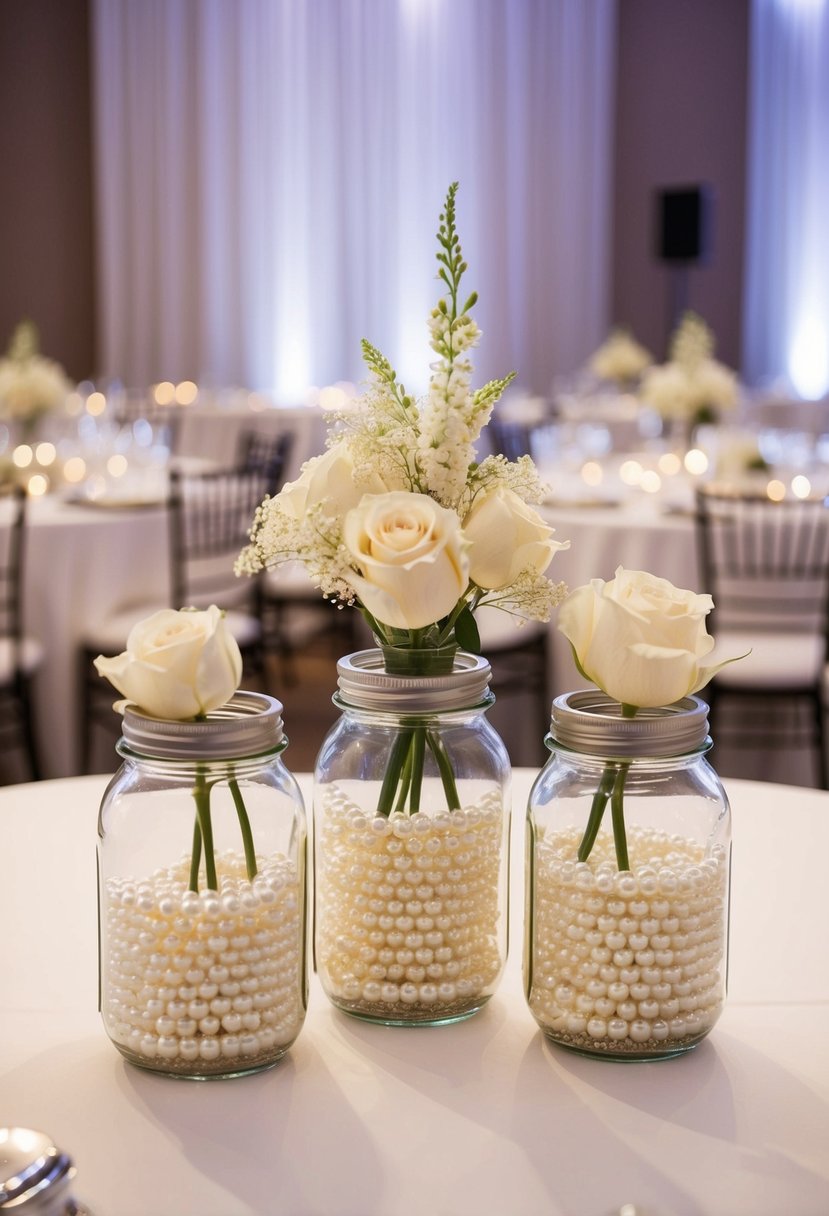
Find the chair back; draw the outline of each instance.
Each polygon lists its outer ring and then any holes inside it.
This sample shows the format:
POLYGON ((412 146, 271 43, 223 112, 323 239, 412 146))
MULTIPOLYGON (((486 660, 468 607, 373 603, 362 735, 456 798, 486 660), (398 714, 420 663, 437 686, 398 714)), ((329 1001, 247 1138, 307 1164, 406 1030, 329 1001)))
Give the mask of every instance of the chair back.
POLYGON ((712 633, 733 630, 744 632, 826 635, 829 604, 829 506, 822 500, 786 500, 778 503, 767 498, 700 489, 697 495, 697 532, 700 566, 704 589, 713 595, 712 633))
POLYGON ((266 475, 269 485, 268 494, 275 495, 283 485, 294 442, 293 432, 283 432, 275 436, 254 430, 245 430, 240 433, 237 445, 236 458, 237 467, 242 470, 260 470, 266 475))
POLYGON ((247 609, 253 601, 257 590, 255 578, 235 576, 234 565, 236 558, 249 541, 249 535, 256 509, 270 491, 269 472, 258 468, 248 470, 233 468, 194 473, 171 468, 169 507, 172 606, 205 608, 212 604, 224 609, 247 609))
POLYGON ((0 486, 0 516, 9 526, 0 530, 0 639, 11 643, 16 665, 23 632, 22 597, 25 522, 26 516, 27 492, 23 486, 7 484, 0 486))

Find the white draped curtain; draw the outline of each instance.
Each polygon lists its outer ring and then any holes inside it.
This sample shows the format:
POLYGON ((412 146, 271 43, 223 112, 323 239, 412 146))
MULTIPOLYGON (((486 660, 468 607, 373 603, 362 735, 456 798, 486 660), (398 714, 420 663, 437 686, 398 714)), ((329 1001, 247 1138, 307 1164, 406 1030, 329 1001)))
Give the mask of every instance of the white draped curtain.
POLYGON ((829 394, 829 94, 829 0, 753 0, 751 26, 748 188, 748 240, 746 262, 744 371, 750 383, 775 382, 809 400, 829 394))
POLYGON ((188 377, 209 385, 242 385, 286 402, 303 400, 309 385, 361 379, 360 338, 380 346, 415 392, 427 383, 429 357, 426 318, 438 295, 434 235, 447 186, 459 180, 458 223, 469 271, 464 284, 480 293, 476 316, 485 335, 475 360, 479 380, 515 369, 528 391, 546 393, 555 374, 573 370, 604 337, 608 321, 616 0, 92 0, 101 373, 135 385, 188 377))

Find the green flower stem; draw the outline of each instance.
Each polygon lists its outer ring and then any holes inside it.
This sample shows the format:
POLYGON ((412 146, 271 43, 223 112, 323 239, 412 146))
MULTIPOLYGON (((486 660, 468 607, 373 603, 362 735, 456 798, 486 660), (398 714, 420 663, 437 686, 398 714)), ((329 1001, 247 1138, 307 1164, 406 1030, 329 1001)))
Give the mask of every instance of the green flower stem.
POLYGON ((426 741, 435 758, 443 784, 449 811, 460 809, 460 801, 454 776, 449 758, 442 740, 438 734, 432 731, 426 731, 426 741))
POLYGON ((419 813, 423 775, 426 739, 426 732, 424 727, 415 728, 411 749, 412 769, 410 804, 410 814, 419 813))
POLYGON ((218 889, 216 874, 212 827, 210 811, 210 786, 205 777, 204 772, 198 769, 193 794, 196 805, 197 822, 199 827, 204 851, 206 882, 208 888, 214 890, 218 889))
POLYGON ((394 804, 396 791, 401 779, 403 770, 409 750, 413 733, 411 729, 399 731, 392 746, 384 778, 379 795, 377 808, 378 814, 388 817, 392 810, 394 804))
POLYGON ((578 849, 578 860, 582 862, 586 861, 594 845, 608 801, 614 788, 617 772, 616 765, 608 764, 605 768, 598 788, 593 797, 591 808, 586 828, 578 849))
POLYGON ((198 815, 194 823, 190 873, 189 882, 189 889, 194 892, 198 892, 198 876, 201 859, 202 845, 202 838, 198 815))
POLYGON ((413 737, 407 751, 400 778, 398 796, 394 808, 395 813, 402 813, 404 812, 412 780, 413 762, 414 739, 413 737))
POLYGON ((228 783, 239 821, 243 842, 245 856, 247 876, 249 880, 253 879, 258 871, 256 862, 254 845, 251 827, 247 811, 238 782, 235 777, 230 777, 228 783))
POLYGON ((620 764, 617 770, 611 797, 611 811, 617 866, 620 871, 626 871, 630 869, 627 847, 625 823, 624 818, 624 792, 625 784, 630 765, 629 761, 620 764))

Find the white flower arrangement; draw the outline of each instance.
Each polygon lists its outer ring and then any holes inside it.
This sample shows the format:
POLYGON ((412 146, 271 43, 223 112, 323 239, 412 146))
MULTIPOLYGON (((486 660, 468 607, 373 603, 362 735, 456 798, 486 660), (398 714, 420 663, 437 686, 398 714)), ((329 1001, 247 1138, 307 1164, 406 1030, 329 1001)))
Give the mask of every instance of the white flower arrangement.
POLYGON ((636 382, 645 370, 653 364, 653 357, 647 349, 637 342, 629 330, 620 326, 614 328, 605 341, 594 353, 589 360, 588 367, 600 379, 623 385, 630 385, 636 382))
POLYGON ((39 353, 38 331, 31 321, 21 321, 15 330, 6 356, 0 360, 0 419, 29 425, 62 405, 71 389, 71 385, 61 366, 53 360, 46 358, 39 353))
POLYGON ((478 296, 473 292, 462 304, 458 289, 466 267, 455 228, 455 182, 449 189, 438 232, 438 276, 448 290, 429 316, 432 348, 436 354, 426 399, 418 403, 407 393, 388 360, 371 343, 363 341, 363 355, 371 377, 364 395, 331 418, 326 453, 305 463, 298 479, 259 507, 251 528, 251 542, 236 561, 237 574, 248 574, 298 558, 325 597, 360 610, 381 645, 423 651, 459 645, 477 651, 480 644, 472 613, 483 604, 495 605, 524 620, 547 621, 566 589, 550 580, 544 574, 555 552, 564 547, 531 504, 540 502, 545 492, 529 455, 511 463, 497 455, 477 463, 475 445, 495 405, 515 373, 473 391, 470 353, 481 335, 470 312, 478 296))
POLYGON ((664 418, 674 418, 698 422, 714 420, 721 411, 733 408, 738 401, 738 385, 735 373, 713 358, 714 346, 713 334, 703 319, 692 312, 686 312, 681 320, 671 340, 668 362, 650 368, 644 373, 640 393, 641 400, 652 407, 664 418))

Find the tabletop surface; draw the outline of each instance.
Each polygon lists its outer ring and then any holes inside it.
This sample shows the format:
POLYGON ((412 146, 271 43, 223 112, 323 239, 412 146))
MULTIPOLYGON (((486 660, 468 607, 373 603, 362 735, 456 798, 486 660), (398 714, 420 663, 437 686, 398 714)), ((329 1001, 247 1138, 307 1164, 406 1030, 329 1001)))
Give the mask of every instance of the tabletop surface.
MULTIPOLYGON (((312 1216, 615 1216, 625 1204, 635 1204, 637 1216, 825 1216, 829 1211, 829 929, 824 893, 829 841, 829 793, 752 782, 726 781, 734 816, 729 996, 724 1014, 707 1039, 686 1056, 656 1063, 622 1063, 585 1059, 549 1045, 526 1008, 521 983, 524 810, 532 772, 517 769, 513 781, 511 955, 499 989, 487 1007, 469 1021, 441 1028, 392 1029, 366 1024, 333 1010, 312 975, 307 1021, 289 1055, 269 1073, 210 1084, 165 1079, 128 1065, 108 1040, 97 1012, 96 813, 107 779, 101 776, 0 788, 0 1122, 46 1130, 77 1162, 76 1191, 97 1216, 312 1216)), ((310 808, 310 781, 299 777, 310 808)))

